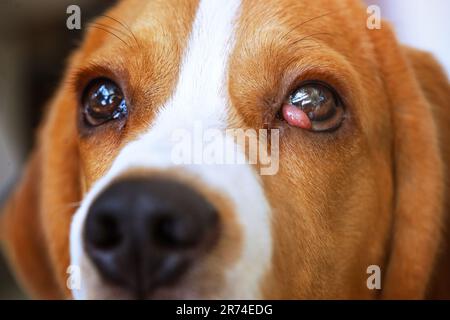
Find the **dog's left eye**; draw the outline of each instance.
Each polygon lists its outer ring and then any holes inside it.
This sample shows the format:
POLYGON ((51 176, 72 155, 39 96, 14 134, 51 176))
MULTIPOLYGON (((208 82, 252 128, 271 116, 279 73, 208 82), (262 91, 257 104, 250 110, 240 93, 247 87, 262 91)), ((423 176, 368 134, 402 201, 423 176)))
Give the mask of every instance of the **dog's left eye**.
POLYGON ((335 91, 325 84, 314 82, 312 83, 307 83, 296 89, 289 97, 282 109, 282 117, 289 125, 314 132, 329 131, 336 129, 341 125, 345 114, 343 106, 335 91))
POLYGON ((83 105, 83 112, 85 120, 90 126, 98 126, 111 120, 120 119, 127 115, 127 107, 125 98, 119 86, 111 80, 102 78, 91 81, 85 90, 82 101, 83 105))

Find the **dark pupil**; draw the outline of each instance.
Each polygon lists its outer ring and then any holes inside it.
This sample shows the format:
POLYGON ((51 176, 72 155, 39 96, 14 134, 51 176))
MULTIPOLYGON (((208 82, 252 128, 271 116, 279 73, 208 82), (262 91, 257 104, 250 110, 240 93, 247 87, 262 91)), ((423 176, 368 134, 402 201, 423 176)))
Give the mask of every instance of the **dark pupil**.
POLYGON ((318 121, 329 118, 334 114, 335 110, 333 107, 334 105, 334 99, 331 93, 327 89, 316 86, 307 86, 297 91, 291 98, 291 103, 299 107, 307 114, 310 119, 314 121, 318 121))
POLYGON ((101 119, 115 119, 121 116, 126 110, 125 101, 122 94, 120 90, 117 86, 112 83, 104 83, 98 85, 94 87, 88 99, 89 99, 86 112, 87 111, 91 117, 101 119))

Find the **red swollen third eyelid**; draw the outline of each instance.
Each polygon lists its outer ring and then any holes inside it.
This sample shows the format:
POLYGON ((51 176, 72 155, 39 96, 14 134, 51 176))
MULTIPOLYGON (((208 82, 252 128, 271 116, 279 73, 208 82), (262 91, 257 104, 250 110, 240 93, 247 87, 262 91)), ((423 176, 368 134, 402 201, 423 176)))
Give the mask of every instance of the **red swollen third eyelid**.
POLYGON ((309 130, 313 127, 311 121, 305 112, 298 107, 297 107, 293 105, 287 104, 283 106, 282 111, 283 117, 287 122, 288 124, 292 126, 297 127, 304 129, 309 130))

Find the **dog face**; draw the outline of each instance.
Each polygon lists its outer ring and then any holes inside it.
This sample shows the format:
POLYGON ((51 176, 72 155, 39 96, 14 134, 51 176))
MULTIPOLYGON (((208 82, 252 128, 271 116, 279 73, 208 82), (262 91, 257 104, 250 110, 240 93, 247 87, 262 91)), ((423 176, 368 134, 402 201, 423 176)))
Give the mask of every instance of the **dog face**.
POLYGON ((441 171, 433 117, 403 53, 386 25, 385 30, 367 30, 365 9, 354 1, 208 1, 128 1, 123 1, 93 23, 81 48, 72 56, 65 80, 51 105, 35 154, 20 188, 7 208, 6 230, 11 255, 28 290, 47 298, 71 293, 65 288, 68 265, 81 267, 81 287, 70 292, 77 298, 374 298, 381 293, 367 289, 367 267, 378 264, 383 272, 383 296, 423 297, 437 248, 442 188, 439 178, 441 171), (228 136, 221 135, 221 150, 246 163, 234 164, 174 162, 174 131, 189 135, 199 126, 222 133, 231 128, 270 131, 265 139, 280 152, 275 174, 261 175, 262 163, 247 164, 251 151, 228 136), (20 233, 14 232, 32 210, 33 223, 20 233), (27 259, 20 252, 32 242, 34 251, 27 259), (422 228, 410 224, 411 220, 420 221, 422 228), (34 267, 34 277, 26 274, 34 267), (427 180, 420 188, 417 181, 427 180), (422 204, 425 197, 431 205, 422 204))

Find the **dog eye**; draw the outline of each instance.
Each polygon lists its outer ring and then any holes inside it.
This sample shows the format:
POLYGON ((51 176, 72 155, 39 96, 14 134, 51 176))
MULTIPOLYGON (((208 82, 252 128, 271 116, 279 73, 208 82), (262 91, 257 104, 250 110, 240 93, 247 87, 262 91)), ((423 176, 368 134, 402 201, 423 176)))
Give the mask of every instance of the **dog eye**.
POLYGON ((282 109, 282 117, 289 125, 316 132, 327 131, 337 129, 341 124, 344 117, 344 109, 337 94, 330 88, 324 84, 316 83, 309 83, 298 88, 293 92, 285 103, 282 109))
POLYGON ((112 81, 107 79, 95 79, 86 88, 84 92, 82 101, 83 105, 83 114, 87 123, 92 126, 98 126, 111 120, 120 119, 127 115, 127 107, 125 98, 119 86, 112 81))

